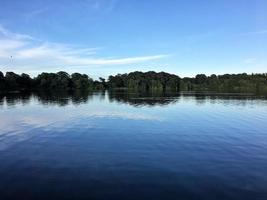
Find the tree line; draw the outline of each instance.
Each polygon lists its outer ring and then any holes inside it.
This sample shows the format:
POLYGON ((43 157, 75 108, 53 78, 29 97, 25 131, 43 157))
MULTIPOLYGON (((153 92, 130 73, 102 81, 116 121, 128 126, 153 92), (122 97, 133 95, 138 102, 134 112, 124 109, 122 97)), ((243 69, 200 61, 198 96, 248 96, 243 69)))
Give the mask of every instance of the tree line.
POLYGON ((181 78, 176 75, 163 72, 157 73, 152 71, 150 72, 134 72, 127 74, 119 74, 115 76, 110 76, 108 80, 108 84, 110 88, 124 87, 130 89, 136 89, 147 90, 154 91, 152 90, 175 91, 210 91, 219 92, 248 93, 267 94, 267 73, 255 74, 248 74, 244 73, 240 74, 231 74, 217 75, 213 74, 207 77, 205 74, 199 74, 192 78, 187 77, 181 78))
POLYGON ((87 75, 78 73, 69 74, 66 72, 61 71, 56 73, 42 73, 32 79, 28 74, 23 73, 21 74, 17 74, 13 72, 6 72, 5 75, 0 71, 0 91, 11 91, 34 90, 99 90, 121 88, 126 88, 130 90, 153 91, 205 91, 228 92, 247 92, 252 93, 267 94, 267 73, 257 74, 248 74, 244 73, 240 74, 234 74, 214 75, 207 76, 204 74, 199 74, 192 78, 187 77, 181 78, 176 75, 163 72, 158 73, 153 71, 145 72, 133 72, 125 74, 118 74, 114 76, 109 76, 107 81, 103 78, 99 78, 99 80, 94 80, 87 75))
POLYGON ((5 91, 31 90, 74 90, 78 89, 82 90, 105 89, 105 85, 100 81, 95 81, 86 74, 74 73, 70 75, 66 72, 61 71, 56 73, 44 73, 39 74, 36 78, 32 78, 27 74, 23 73, 20 75, 13 72, 6 72, 5 77, 1 71, 0 74, 0 90, 5 91))

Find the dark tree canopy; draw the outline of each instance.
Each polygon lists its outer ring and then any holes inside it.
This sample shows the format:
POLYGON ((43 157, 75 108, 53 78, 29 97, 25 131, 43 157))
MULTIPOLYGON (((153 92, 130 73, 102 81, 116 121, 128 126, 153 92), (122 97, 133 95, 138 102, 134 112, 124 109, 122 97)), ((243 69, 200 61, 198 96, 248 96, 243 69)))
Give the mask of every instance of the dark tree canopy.
POLYGON ((217 75, 213 74, 209 76, 200 73, 193 78, 186 77, 182 78, 176 75, 163 72, 158 73, 153 71, 145 72, 133 72, 125 74, 110 75, 107 81, 101 77, 95 81, 86 74, 74 73, 70 75, 66 72, 62 71, 55 73, 47 73, 43 72, 33 79, 27 74, 24 73, 20 75, 13 72, 6 72, 5 76, 0 70, 0 92, 9 91, 32 90, 92 90, 96 89, 99 90, 119 88, 126 88, 130 90, 155 91, 205 91, 228 92, 234 92, 267 94, 267 73, 257 74, 251 74, 249 75, 245 73, 239 74, 231 74, 217 75))
POLYGON ((87 76, 89 75, 77 73, 73 73, 71 76, 71 83, 73 84, 71 84, 73 88, 78 89, 93 88, 93 81, 92 79, 87 76))
POLYGON ((6 87, 4 74, 0 71, 0 90, 4 90, 6 87))
POLYGON ((110 76, 108 80, 109 86, 110 87, 112 88, 117 87, 123 87, 132 89, 151 90, 179 90, 179 85, 180 79, 177 75, 170 74, 163 72, 158 73, 151 71, 147 72, 132 72, 128 74, 119 74, 115 76, 110 76))

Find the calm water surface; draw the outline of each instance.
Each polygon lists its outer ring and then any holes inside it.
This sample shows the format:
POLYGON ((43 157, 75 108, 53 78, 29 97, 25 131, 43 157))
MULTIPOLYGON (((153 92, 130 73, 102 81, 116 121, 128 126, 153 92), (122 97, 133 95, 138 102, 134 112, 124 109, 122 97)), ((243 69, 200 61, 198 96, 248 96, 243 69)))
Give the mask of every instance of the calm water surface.
POLYGON ((267 99, 253 96, 226 94, 212 94, 208 95, 184 93, 176 94, 140 94, 121 92, 107 92, 64 94, 16 94, 0 97, 0 200, 17 199, 21 200, 58 199, 121 199, 125 200, 132 199, 193 199, 202 200, 213 199, 267 200, 267 99))

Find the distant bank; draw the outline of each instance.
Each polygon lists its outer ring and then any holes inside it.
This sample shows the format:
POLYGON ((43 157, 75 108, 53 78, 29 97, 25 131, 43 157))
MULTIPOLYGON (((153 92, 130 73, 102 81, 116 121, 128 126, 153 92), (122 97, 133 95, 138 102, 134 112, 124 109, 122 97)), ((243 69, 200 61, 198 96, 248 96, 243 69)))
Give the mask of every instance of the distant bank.
POLYGON ((205 91, 228 92, 239 92, 243 93, 266 94, 267 96, 267 73, 257 74, 248 74, 244 73, 240 74, 230 74, 205 76, 205 74, 199 74, 192 78, 187 77, 181 78, 176 75, 163 72, 158 73, 153 71, 145 72, 133 72, 126 74, 118 74, 114 76, 111 76, 106 80, 100 77, 99 80, 94 80, 87 75, 86 74, 74 73, 70 75, 67 73, 62 71, 55 73, 42 73, 33 78, 27 74, 23 73, 19 75, 13 72, 8 72, 4 75, 0 70, 0 91, 3 92, 15 91, 36 90, 101 90, 108 89, 123 88, 131 90, 152 91, 205 91))

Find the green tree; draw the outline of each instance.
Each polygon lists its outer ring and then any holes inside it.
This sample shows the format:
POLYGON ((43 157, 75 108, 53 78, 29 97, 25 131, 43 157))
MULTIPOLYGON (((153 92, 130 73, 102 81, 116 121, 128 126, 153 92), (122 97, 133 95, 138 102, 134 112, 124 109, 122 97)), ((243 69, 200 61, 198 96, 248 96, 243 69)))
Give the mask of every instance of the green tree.
POLYGON ((72 86, 75 89, 93 89, 93 81, 92 79, 87 76, 89 75, 77 73, 73 73, 71 76, 72 86))
POLYGON ((6 72, 5 79, 7 89, 11 90, 15 90, 19 89, 19 84, 18 84, 20 77, 19 75, 13 72, 6 72))
POLYGON ((0 70, 0 91, 6 90, 6 88, 4 75, 0 70))

